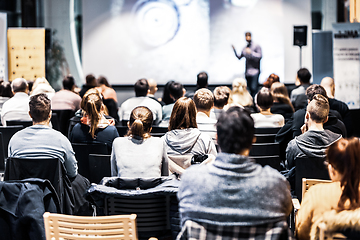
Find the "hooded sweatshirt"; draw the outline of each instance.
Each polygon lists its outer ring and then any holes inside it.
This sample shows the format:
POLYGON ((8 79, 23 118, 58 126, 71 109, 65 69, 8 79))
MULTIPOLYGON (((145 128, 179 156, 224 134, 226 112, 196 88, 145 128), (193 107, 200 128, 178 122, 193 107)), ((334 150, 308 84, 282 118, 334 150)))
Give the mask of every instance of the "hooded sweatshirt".
MULTIPOLYGON (((189 128, 187 129, 178 129, 172 130, 168 132, 162 137, 165 143, 166 151, 170 161, 176 161, 176 164, 184 169, 190 166, 190 160, 193 155, 204 155, 211 154, 215 156, 217 154, 215 145, 210 136, 206 134, 202 133, 196 128, 189 128), (181 159, 177 158, 179 157, 184 157, 181 159)), ((168 164, 171 166, 171 163, 168 164)))
POLYGON ((341 134, 334 133, 329 130, 316 131, 314 130, 310 130, 305 133, 301 135, 290 141, 287 147, 286 152, 286 157, 288 169, 290 169, 295 166, 296 158, 303 157, 308 157, 325 158, 326 154, 325 155, 325 150, 334 142, 338 141, 342 137, 341 134))

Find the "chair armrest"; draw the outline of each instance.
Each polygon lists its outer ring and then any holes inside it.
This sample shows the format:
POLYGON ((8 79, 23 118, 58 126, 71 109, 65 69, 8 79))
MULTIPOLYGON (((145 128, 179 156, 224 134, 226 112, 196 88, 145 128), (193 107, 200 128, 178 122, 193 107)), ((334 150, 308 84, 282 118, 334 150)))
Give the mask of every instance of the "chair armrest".
POLYGON ((297 198, 293 198, 292 201, 295 213, 296 212, 300 209, 300 204, 298 199, 297 198))

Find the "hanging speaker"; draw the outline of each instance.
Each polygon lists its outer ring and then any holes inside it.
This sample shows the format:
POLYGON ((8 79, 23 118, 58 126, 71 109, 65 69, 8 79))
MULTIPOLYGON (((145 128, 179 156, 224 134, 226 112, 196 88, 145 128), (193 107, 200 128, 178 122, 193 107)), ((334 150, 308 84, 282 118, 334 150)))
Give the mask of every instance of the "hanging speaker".
POLYGON ((306 46, 307 44, 307 26, 305 25, 303 26, 294 26, 294 41, 293 45, 298 46, 306 46))

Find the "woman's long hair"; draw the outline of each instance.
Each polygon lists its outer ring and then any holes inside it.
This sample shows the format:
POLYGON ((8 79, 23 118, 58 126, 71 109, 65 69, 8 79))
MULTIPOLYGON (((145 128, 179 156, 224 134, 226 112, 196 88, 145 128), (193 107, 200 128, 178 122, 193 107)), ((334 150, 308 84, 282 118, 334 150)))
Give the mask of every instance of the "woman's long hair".
POLYGON ((150 132, 152 127, 153 119, 153 115, 150 109, 146 107, 142 106, 140 106, 133 109, 130 115, 129 126, 129 130, 127 135, 132 137, 136 136, 145 139, 151 137, 150 132))
POLYGON ((354 137, 349 139, 341 139, 330 146, 327 150, 327 160, 337 172, 341 174, 342 178, 340 182, 341 182, 342 192, 340 199, 338 203, 338 211, 347 210, 352 210, 360 207, 360 194, 359 190, 360 182, 360 144, 359 139, 354 137))
POLYGON ((169 123, 169 128, 168 126, 169 131, 176 129, 178 129, 197 128, 196 117, 197 112, 196 111, 196 107, 194 102, 191 98, 181 97, 175 102, 171 115, 169 123))
POLYGON ((103 113, 103 102, 101 98, 100 93, 95 89, 89 89, 85 94, 82 99, 81 106, 90 121, 90 128, 89 132, 93 139, 94 137, 95 139, 95 133, 98 128, 98 125, 103 113))
POLYGON ((274 82, 271 86, 271 91, 273 98, 274 101, 277 102, 286 104, 290 106, 294 113, 294 108, 290 100, 286 86, 282 83, 278 82, 274 82))
POLYGON ((247 89, 247 83, 245 79, 241 78, 235 78, 232 84, 232 91, 230 95, 229 102, 230 104, 233 103, 239 104, 243 106, 249 106, 253 105, 253 99, 247 89))

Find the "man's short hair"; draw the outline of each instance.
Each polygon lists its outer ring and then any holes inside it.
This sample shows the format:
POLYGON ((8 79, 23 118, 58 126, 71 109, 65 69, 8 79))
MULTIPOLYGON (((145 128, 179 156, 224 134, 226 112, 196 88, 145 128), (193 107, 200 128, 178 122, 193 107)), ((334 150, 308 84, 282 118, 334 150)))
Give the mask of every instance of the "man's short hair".
POLYGON ((172 82, 169 87, 169 91, 171 96, 175 99, 175 101, 183 96, 183 85, 180 83, 176 82, 172 82))
POLYGON ((227 111, 221 114, 216 125, 217 129, 217 142, 220 147, 222 152, 239 154, 242 150, 250 149, 253 141, 254 133, 254 122, 248 111, 237 106, 233 106, 235 107, 230 107, 227 111))
POLYGON ((75 84, 75 80, 73 76, 69 75, 67 76, 63 79, 62 85, 63 83, 63 88, 67 90, 72 90, 72 89, 75 84))
POLYGON ((328 98, 326 92, 326 91, 322 86, 317 84, 312 84, 314 85, 310 85, 306 90, 306 92, 307 100, 312 101, 313 97, 318 94, 319 94, 327 98, 328 98))
POLYGON ((215 88, 213 93, 214 95, 214 106, 221 109, 227 104, 229 99, 230 93, 231 91, 229 87, 224 86, 220 86, 215 88))
POLYGON ((197 109, 200 110, 208 111, 213 107, 214 103, 214 98, 213 93, 209 90, 205 88, 201 88, 195 92, 195 94, 193 98, 194 101, 197 109))
POLYGON ((257 97, 257 104, 261 109, 266 110, 270 108, 273 104, 273 97, 269 89, 264 87, 258 92, 257 97))
POLYGON ((17 78, 15 79, 11 82, 11 86, 12 90, 14 93, 21 92, 26 92, 26 91, 28 88, 28 84, 26 80, 27 79, 21 78, 17 78))
POLYGON ((247 32, 246 31, 245 36, 251 36, 251 32, 247 32))
POLYGON ((316 94, 308 105, 307 108, 307 112, 309 112, 310 116, 310 117, 314 122, 319 123, 325 123, 329 113, 329 103, 327 98, 322 95, 318 94, 316 94))
POLYGON ((304 84, 310 83, 311 76, 312 76, 308 69, 306 68, 302 68, 300 69, 299 69, 297 73, 297 77, 298 77, 301 83, 306 83, 304 84))
POLYGON ((45 93, 41 93, 30 97, 29 106, 30 112, 33 122, 37 123, 38 122, 42 122, 48 119, 51 109, 51 102, 45 93))
POLYGON ((146 96, 148 92, 149 86, 148 81, 144 78, 140 79, 135 83, 135 84, 134 88, 136 96, 137 97, 146 96))
POLYGON ((92 74, 88 74, 86 77, 86 85, 90 86, 94 86, 94 88, 97 84, 97 82, 95 76, 92 74))
POLYGON ((197 76, 197 89, 204 88, 206 88, 208 85, 208 74, 205 72, 200 72, 197 76))

